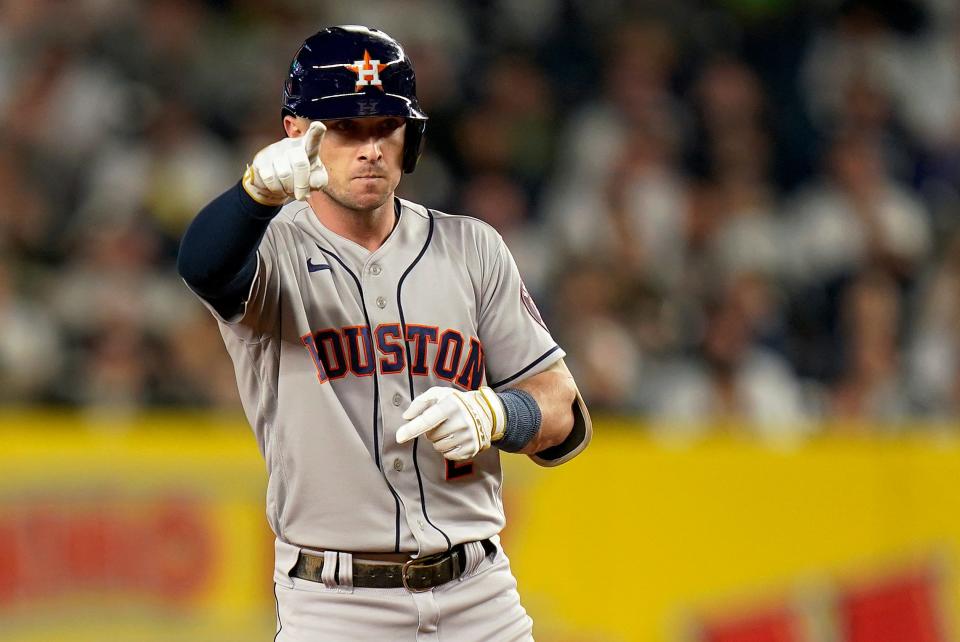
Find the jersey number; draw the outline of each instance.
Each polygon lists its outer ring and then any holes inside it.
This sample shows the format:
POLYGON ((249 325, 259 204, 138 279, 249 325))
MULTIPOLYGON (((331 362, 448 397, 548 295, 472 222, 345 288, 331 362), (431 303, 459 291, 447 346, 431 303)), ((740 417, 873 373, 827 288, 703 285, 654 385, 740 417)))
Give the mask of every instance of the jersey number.
POLYGON ((456 461, 446 460, 446 471, 445 478, 448 482, 454 480, 473 474, 474 471, 473 460, 461 461, 456 461))

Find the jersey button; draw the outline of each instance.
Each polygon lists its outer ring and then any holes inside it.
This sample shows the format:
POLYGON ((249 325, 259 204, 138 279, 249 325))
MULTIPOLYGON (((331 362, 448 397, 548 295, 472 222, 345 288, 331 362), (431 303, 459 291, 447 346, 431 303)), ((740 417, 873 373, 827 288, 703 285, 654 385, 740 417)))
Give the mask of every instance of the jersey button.
POLYGON ((378 264, 373 264, 370 268, 370 273, 375 276, 379 276, 382 272, 382 267, 378 264))
POLYGON ((396 458, 393 462, 393 467, 395 471, 399 472, 403 470, 404 466, 402 461, 398 458, 396 458))
POLYGON ((398 393, 397 393, 393 396, 392 401, 394 406, 398 407, 401 405, 402 401, 402 396, 398 393))
POLYGON ((387 302, 385 298, 381 296, 376 299, 376 305, 380 308, 382 309, 386 307, 387 302))

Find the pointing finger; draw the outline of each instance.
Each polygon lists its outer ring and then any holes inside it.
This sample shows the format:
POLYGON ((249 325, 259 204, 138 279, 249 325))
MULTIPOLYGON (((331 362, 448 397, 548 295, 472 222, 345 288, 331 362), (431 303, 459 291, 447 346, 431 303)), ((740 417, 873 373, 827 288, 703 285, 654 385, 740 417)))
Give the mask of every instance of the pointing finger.
POLYGON ((439 425, 431 431, 427 436, 431 441, 435 442, 447 439, 455 435, 459 432, 460 422, 448 421, 439 425))
POLYGON ((294 197, 298 200, 304 200, 309 196, 310 190, 310 163, 303 148, 296 147, 291 149, 290 154, 290 159, 293 176, 294 197))
POLYGON ((410 420, 419 415, 430 406, 434 404, 441 398, 449 393, 446 389, 439 387, 433 387, 414 398, 409 407, 402 414, 402 419, 410 420))
POLYGON ((402 444, 423 434, 432 428, 430 425, 425 423, 422 416, 421 416, 399 427, 396 434, 396 440, 398 444, 402 444))
POLYGON ((408 421, 416 417, 429 407, 437 402, 435 398, 425 398, 417 397, 411 404, 402 414, 402 418, 408 421))
POLYGON ((307 131, 304 136, 304 148, 308 161, 312 166, 315 162, 319 162, 319 154, 321 143, 326 131, 326 126, 320 121, 312 121, 309 126, 307 131))
POLYGON ((398 428, 396 436, 397 443, 404 443, 423 434, 436 427, 446 420, 446 415, 440 407, 434 405, 412 420, 398 428))
POLYGON ((273 159, 273 165, 276 176, 282 187, 283 192, 289 195, 293 195, 294 191, 293 186, 293 170, 288 156, 284 153, 276 153, 273 159))

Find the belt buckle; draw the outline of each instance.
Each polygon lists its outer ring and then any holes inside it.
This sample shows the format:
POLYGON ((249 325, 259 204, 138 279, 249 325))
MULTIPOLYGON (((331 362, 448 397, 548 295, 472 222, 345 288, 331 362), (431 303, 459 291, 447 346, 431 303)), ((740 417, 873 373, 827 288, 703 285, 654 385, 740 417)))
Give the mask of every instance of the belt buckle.
POLYGON ((411 587, 408 581, 408 569, 419 567, 423 561, 429 558, 417 559, 412 559, 403 563, 401 573, 401 580, 404 588, 413 593, 420 593, 429 591, 432 587, 420 588, 411 587))

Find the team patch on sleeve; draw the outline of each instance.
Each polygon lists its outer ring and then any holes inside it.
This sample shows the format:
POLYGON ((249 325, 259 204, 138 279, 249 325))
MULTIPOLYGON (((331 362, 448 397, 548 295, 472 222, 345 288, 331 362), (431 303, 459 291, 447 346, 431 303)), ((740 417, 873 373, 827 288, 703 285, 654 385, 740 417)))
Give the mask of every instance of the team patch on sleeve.
POLYGON ((520 298, 525 308, 535 321, 545 329, 547 328, 537 307, 522 280, 520 281, 520 298))

